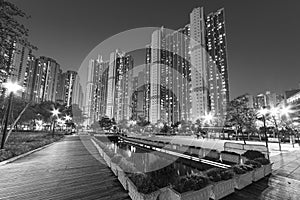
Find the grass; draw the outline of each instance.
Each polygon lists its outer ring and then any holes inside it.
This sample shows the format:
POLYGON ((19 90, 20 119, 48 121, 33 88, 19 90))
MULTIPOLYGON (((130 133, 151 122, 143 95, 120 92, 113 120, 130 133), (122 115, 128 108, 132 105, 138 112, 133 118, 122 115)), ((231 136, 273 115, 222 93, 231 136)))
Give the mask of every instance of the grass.
MULTIPOLYGON (((65 136, 62 134, 55 133, 53 137, 53 133, 45 132, 12 132, 10 136, 5 145, 3 150, 0 150, 0 162, 8 159, 25 153, 38 148, 46 145, 59 140, 65 136)), ((0 140, 1 142, 2 137, 1 135, 0 140)))

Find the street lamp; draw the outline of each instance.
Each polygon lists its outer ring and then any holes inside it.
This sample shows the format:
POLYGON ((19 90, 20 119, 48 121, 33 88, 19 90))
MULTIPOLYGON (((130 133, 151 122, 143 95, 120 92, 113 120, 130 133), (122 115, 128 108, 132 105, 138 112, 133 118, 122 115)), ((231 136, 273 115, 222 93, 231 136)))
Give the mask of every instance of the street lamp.
POLYGON ((58 116, 60 113, 59 109, 54 108, 51 112, 52 114, 53 119, 54 117, 53 128, 52 133, 54 137, 55 130, 56 118, 58 118, 58 116))
POLYGON ((72 117, 68 115, 66 115, 65 118, 66 121, 72 120, 72 117))
POLYGON ((212 113, 209 113, 203 116, 204 122, 205 123, 211 124, 214 118, 214 117, 212 113))
POLYGON ((281 152, 281 143, 280 139, 281 139, 279 135, 280 134, 279 131, 278 124, 276 118, 276 117, 281 118, 282 116, 289 117, 289 115, 291 112, 291 108, 288 106, 284 106, 282 107, 273 107, 270 109, 270 113, 274 122, 275 126, 275 127, 277 131, 279 145, 279 149, 281 152))
POLYGON ((8 82, 6 82, 2 84, 5 89, 6 89, 9 94, 8 105, 5 118, 3 133, 2 138, 1 145, 1 149, 3 149, 5 143, 7 130, 9 117, 11 109, 12 102, 13 96, 13 94, 18 92, 18 91, 23 89, 23 87, 22 87, 16 82, 6 81, 8 82))

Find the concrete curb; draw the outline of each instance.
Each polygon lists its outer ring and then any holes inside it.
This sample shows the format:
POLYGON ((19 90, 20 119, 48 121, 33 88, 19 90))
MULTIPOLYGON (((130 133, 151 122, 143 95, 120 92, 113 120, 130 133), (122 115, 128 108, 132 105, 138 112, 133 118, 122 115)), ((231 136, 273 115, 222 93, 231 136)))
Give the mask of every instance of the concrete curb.
POLYGON ((3 161, 1 163, 0 161, 0 166, 2 166, 15 161, 19 159, 29 155, 36 152, 46 148, 56 143, 61 141, 61 140, 65 138, 64 136, 63 138, 59 140, 46 145, 30 151, 25 153, 11 158, 3 161))

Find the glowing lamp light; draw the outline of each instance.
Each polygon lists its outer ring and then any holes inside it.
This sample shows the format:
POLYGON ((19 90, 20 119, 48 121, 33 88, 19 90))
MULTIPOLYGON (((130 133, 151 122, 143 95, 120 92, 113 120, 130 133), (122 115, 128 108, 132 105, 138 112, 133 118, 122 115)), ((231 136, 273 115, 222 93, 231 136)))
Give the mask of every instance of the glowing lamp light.
POLYGON ((276 116, 280 111, 277 107, 271 107, 270 112, 270 113, 272 116, 276 116))
POLYGON ((55 107, 51 112, 53 116, 58 116, 60 114, 59 109, 55 109, 55 107))
POLYGON ((203 116, 204 122, 206 122, 210 123, 213 119, 214 117, 212 113, 208 113, 210 114, 205 114, 207 115, 203 116))
POLYGON ((66 115, 65 118, 66 121, 73 120, 71 119, 73 118, 68 115, 66 115))
POLYGON ((283 107, 282 107, 280 111, 280 115, 288 116, 291 112, 292 113, 291 107, 289 106, 285 106, 283 107))
POLYGON ((9 93, 16 93, 21 90, 23 90, 23 87, 17 84, 19 83, 16 82, 8 81, 4 83, 3 84, 4 88, 6 88, 9 93))
POLYGON ((261 108, 258 112, 259 114, 265 116, 268 112, 269 111, 265 108, 261 108))

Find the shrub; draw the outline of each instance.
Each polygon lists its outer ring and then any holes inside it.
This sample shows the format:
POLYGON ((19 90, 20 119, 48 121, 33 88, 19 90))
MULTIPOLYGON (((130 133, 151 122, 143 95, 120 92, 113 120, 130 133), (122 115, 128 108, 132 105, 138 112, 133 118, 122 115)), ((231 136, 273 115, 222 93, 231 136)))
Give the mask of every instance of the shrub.
POLYGON ((107 148, 105 149, 104 150, 107 156, 111 157, 110 158, 114 157, 115 153, 114 155, 114 152, 107 148))
POLYGON ((137 172, 137 170, 134 165, 134 164, 130 162, 123 157, 122 157, 119 163, 119 167, 126 173, 133 173, 137 172))
POLYGON ((224 180, 228 180, 232 178, 233 178, 234 174, 233 170, 229 169, 225 170, 222 170, 220 174, 221 175, 221 179, 224 180))
POLYGON ((213 168, 207 171, 206 172, 207 175, 210 180, 214 182, 218 182, 218 181, 231 179, 234 175, 233 171, 230 169, 225 169, 213 168))
POLYGON ((254 167, 252 168, 260 168, 262 166, 261 163, 258 162, 253 160, 249 160, 245 162, 246 165, 250 165, 254 167))
POLYGON ((111 162, 116 163, 114 164, 119 164, 120 160, 121 162, 122 156, 120 154, 116 154, 116 156, 115 154, 111 160, 111 162))
POLYGON ((177 171, 173 165, 172 164, 163 168, 153 171, 147 173, 151 178, 157 187, 162 188, 167 186, 171 184, 174 184, 178 177, 177 171))
POLYGON ((233 165, 233 169, 234 173, 239 174, 246 174, 244 173, 248 172, 239 165, 235 165, 234 167, 233 165))
POLYGON ((267 165, 271 163, 270 162, 268 159, 264 158, 257 158, 253 160, 257 162, 258 162, 263 165, 267 165))
POLYGON ((243 156, 250 160, 253 160, 257 158, 264 158, 265 156, 262 152, 254 150, 248 150, 243 154, 241 155, 243 156))
POLYGON ((194 190, 194 191, 199 190, 207 186, 209 182, 208 178, 200 175, 198 174, 191 174, 193 175, 184 176, 179 178, 174 185, 173 188, 180 193, 182 193, 194 190))
POLYGON ((254 170, 253 166, 244 164, 239 166, 241 167, 241 168, 246 171, 253 171, 254 170))
POLYGON ((157 186, 154 185, 150 177, 147 175, 143 173, 134 173, 129 176, 129 177, 137 188, 138 192, 145 193, 143 194, 148 194, 153 192, 157 190, 158 189, 157 186))

